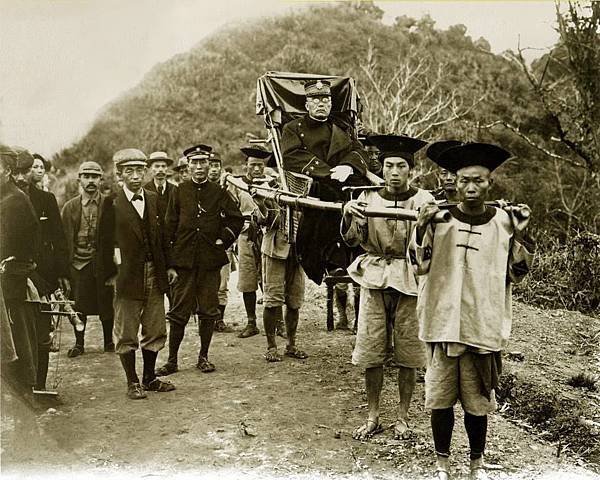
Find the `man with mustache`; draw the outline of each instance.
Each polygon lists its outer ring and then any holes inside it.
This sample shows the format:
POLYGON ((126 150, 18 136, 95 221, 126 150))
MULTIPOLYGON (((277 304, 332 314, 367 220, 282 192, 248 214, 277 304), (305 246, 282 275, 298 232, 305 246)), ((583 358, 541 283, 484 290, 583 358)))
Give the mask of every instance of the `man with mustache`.
MULTIPOLYGON (((326 201, 337 201, 344 200, 342 186, 366 184, 366 175, 369 159, 361 143, 329 117, 332 111, 331 83, 323 79, 306 82, 304 86, 306 98, 306 114, 287 123, 282 130, 281 146, 284 169, 310 176, 313 180, 310 195, 326 201)), ((325 212, 314 209, 306 209, 298 229, 296 240, 296 247, 300 262, 308 277, 317 284, 321 283, 324 273, 347 268, 354 254, 344 243, 339 232, 340 215, 330 212, 325 212)))
MULTIPOLYGON (((88 315, 99 315, 102 327, 105 352, 114 352, 113 333, 114 316, 113 309, 113 295, 112 288, 105 285, 101 279, 105 277, 102 263, 97 261, 100 246, 104 243, 99 235, 98 226, 103 219, 107 204, 108 196, 99 192, 103 172, 102 168, 97 162, 87 161, 81 164, 78 171, 78 177, 81 193, 64 204, 61 214, 64 225, 72 285, 72 297, 75 302, 75 310, 81 313, 81 321, 86 324, 88 315)), ((75 344, 67 353, 72 358, 84 354, 85 328, 82 332, 75 330, 75 344)))
POLYGON ((161 221, 163 223, 169 201, 174 191, 177 187, 172 183, 167 181, 167 175, 168 169, 174 162, 165 152, 159 151, 150 154, 148 160, 148 166, 152 174, 153 179, 144 185, 145 189, 157 193, 158 197, 158 210, 161 221))

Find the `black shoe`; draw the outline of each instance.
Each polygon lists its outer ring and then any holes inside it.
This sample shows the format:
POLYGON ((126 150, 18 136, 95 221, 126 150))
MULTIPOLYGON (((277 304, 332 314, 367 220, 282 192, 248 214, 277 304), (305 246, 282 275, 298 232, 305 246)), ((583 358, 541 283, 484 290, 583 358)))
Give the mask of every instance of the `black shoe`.
POLYGON ((167 376, 177 372, 178 368, 177 364, 175 364, 167 362, 162 366, 155 370, 155 375, 158 376, 167 376))
POLYGON ((250 324, 248 324, 238 335, 239 338, 246 338, 254 336, 259 334, 260 333, 256 325, 250 324))
POLYGON ((84 347, 76 344, 75 346, 68 350, 67 355, 69 358, 73 358, 82 355, 84 352, 84 347))
POLYGON ((115 351, 115 344, 111 342, 111 343, 105 345, 104 348, 104 352, 107 353, 114 353, 115 351))
POLYGON ((133 383, 128 385, 127 393, 127 397, 130 399, 134 400, 147 398, 147 396, 142 387, 139 383, 133 383))
POLYGON ((163 381, 157 378, 155 378, 148 383, 143 383, 142 385, 144 390, 148 391, 161 392, 167 392, 175 390, 176 388, 171 382, 163 381))

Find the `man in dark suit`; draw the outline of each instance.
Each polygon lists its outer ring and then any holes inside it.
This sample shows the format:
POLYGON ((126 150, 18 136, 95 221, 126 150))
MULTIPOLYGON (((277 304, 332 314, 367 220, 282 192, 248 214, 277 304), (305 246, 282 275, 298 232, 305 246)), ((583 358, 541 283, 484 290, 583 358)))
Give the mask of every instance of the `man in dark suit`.
MULTIPOLYGON (((110 197, 99 192, 99 188, 103 173, 101 166, 97 162, 87 161, 81 164, 78 171, 78 179, 82 193, 64 203, 61 214, 66 236, 66 244, 72 284, 72 297, 75 301, 75 310, 81 314, 80 318, 85 326, 89 315, 99 315, 102 326, 105 352, 114 352, 113 333, 114 314, 113 309, 113 289, 105 285, 101 279, 113 272, 103 272, 103 266, 98 260, 100 247, 109 248, 99 236, 98 224, 102 221, 110 197)), ((82 332, 75 330, 75 344, 68 352, 69 357, 76 357, 84 353, 85 327, 82 332)), ((113 255, 111 250, 107 255, 113 255)))
MULTIPOLYGON (((13 174, 13 179, 17 186, 28 196, 36 214, 40 228, 40 250, 36 261, 37 267, 32 277, 33 282, 41 299, 47 301, 59 286, 68 296, 70 289, 68 274, 67 252, 64 231, 56 199, 52 193, 41 190, 35 185, 32 174, 33 156, 25 149, 15 147, 18 155, 17 162, 13 174)), ((36 325, 38 346, 36 390, 42 391, 46 390, 46 381, 51 343, 52 319, 50 315, 40 313, 36 325)))
MULTIPOLYGON (((366 184, 366 175, 369 158, 361 144, 330 118, 332 106, 330 84, 326 80, 310 81, 305 84, 306 104, 307 114, 284 125, 282 132, 281 146, 284 169, 310 176, 313 180, 311 195, 326 201, 339 201, 344 199, 342 189, 344 185, 366 184)), ((340 215, 316 210, 306 209, 297 234, 296 242, 299 259, 308 277, 319 285, 325 271, 347 267, 351 260, 351 256, 344 244, 339 232, 340 215)))
POLYGON ((215 323, 220 317, 218 295, 221 267, 228 262, 226 251, 239 236, 243 223, 242 214, 230 195, 216 183, 208 181, 209 162, 211 147, 203 144, 184 150, 184 155, 188 158, 191 179, 180 184, 169 204, 166 217, 166 238, 169 242, 167 259, 169 282, 172 286, 171 295, 173 302, 167 315, 170 324, 168 361, 157 371, 157 375, 167 375, 177 372, 177 355, 190 315, 194 310, 198 312, 200 340, 201 345, 196 366, 203 372, 212 372, 216 368, 207 358, 215 323))
POLYGON ((115 285, 115 322, 116 350, 120 357, 127 380, 127 396, 131 399, 143 399, 147 396, 144 390, 159 392, 173 391, 175 387, 171 383, 162 381, 156 377, 155 366, 158 353, 164 346, 166 339, 164 296, 168 288, 163 242, 162 223, 158 210, 158 195, 142 188, 142 183, 146 170, 146 155, 139 150, 130 148, 116 152, 112 159, 124 186, 116 195, 113 206, 99 227, 106 242, 115 248, 113 257, 100 259, 104 263, 115 262, 117 275, 105 280, 115 285), (143 375, 141 385, 136 370, 136 350, 141 345, 143 361, 143 375), (141 325, 141 340, 137 339, 141 325))
POLYGON ((144 185, 144 189, 157 193, 158 197, 158 209, 161 220, 164 224, 164 220, 168 204, 173 192, 177 187, 173 184, 167 181, 167 172, 169 167, 173 164, 173 160, 169 158, 165 152, 154 152, 149 155, 148 166, 153 176, 152 180, 144 185))
MULTIPOLYGON (((1 372, 3 381, 7 381, 20 395, 29 395, 36 382, 37 360, 37 337, 36 333, 37 307, 27 303, 28 279, 34 270, 38 254, 39 240, 39 227, 35 212, 27 196, 15 185, 11 175, 16 170, 18 154, 8 146, 0 144, 0 217, 2 224, 0 230, 0 259, 4 265, 0 273, 0 292, 5 303, 7 316, 2 319, 9 323, 16 359, 12 355, 6 364, 2 364, 1 372)), ((6 339, 2 338, 3 346, 6 339)))

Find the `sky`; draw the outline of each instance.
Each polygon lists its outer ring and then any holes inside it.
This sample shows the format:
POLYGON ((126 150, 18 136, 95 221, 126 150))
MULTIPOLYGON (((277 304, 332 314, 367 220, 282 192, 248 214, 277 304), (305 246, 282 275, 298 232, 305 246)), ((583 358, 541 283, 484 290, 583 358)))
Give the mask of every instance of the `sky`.
MULTIPOLYGON (((0 141, 12 145, 19 145, 49 157, 85 134, 102 108, 123 92, 135 86, 154 65, 190 49, 203 38, 226 24, 280 14, 321 2, 294 0, 0 0, 0 141)), ((513 1, 503 2, 487 1, 453 2, 376 1, 377 5, 385 11, 384 21, 391 24, 397 16, 406 15, 417 18, 429 13, 441 30, 462 22, 467 28, 467 34, 473 38, 486 37, 495 53, 517 48, 519 40, 521 45, 538 49, 527 52, 529 60, 542 54, 558 40, 554 29, 555 9, 553 1, 513 1)))

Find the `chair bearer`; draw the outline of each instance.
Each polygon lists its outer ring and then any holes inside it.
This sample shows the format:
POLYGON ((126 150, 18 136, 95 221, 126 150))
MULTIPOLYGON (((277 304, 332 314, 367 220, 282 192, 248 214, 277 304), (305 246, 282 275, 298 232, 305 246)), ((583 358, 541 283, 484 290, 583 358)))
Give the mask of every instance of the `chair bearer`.
POLYGON ((342 234, 347 244, 354 247, 360 245, 365 251, 348 268, 349 276, 361 286, 358 328, 352 363, 365 369, 365 380, 369 412, 366 422, 354 431, 353 438, 363 440, 383 430, 380 421, 380 398, 383 382, 383 368, 389 354, 389 346, 393 344, 393 365, 398 368, 399 411, 395 429, 395 438, 405 438, 409 433, 408 412, 416 378, 415 370, 425 365, 425 346, 418 338, 418 327, 416 315, 417 291, 416 277, 408 259, 408 246, 414 225, 412 221, 380 218, 366 218, 362 212, 363 207, 395 207, 415 210, 434 199, 427 191, 412 187, 409 183, 410 172, 414 164, 414 154, 427 143, 414 138, 394 135, 377 135, 369 138, 379 147, 385 186, 379 190, 364 191, 357 200, 346 203, 342 224, 342 234))
MULTIPOLYGON (((256 323, 256 312, 257 292, 260 280, 260 267, 261 257, 260 253, 262 234, 252 217, 257 213, 258 207, 250 194, 237 188, 230 188, 231 193, 239 207, 245 220, 242 231, 237 241, 239 262, 237 288, 242 294, 247 317, 247 325, 238 336, 242 338, 250 337, 259 333, 256 323)), ((255 179, 264 177, 264 172, 267 159, 271 156, 271 152, 260 145, 248 145, 240 148, 246 159, 246 175, 241 179, 247 184, 252 184, 255 179)))
MULTIPOLYGON (((417 312, 419 323, 419 338, 427 344, 426 408, 431 409, 431 425, 437 460, 436 479, 449 479, 449 458, 454 419, 453 405, 460 399, 470 448, 470 479, 488 479, 482 463, 487 433, 487 415, 496 408, 494 393, 501 370, 501 351, 506 347, 511 329, 511 283, 520 281, 527 273, 533 256, 534 243, 524 235, 530 217, 514 211, 485 205, 492 185, 491 173, 512 155, 498 146, 482 143, 470 143, 446 149, 435 160, 440 167, 456 174, 456 186, 460 203, 450 209, 451 221, 433 225, 430 220, 440 208, 434 203, 421 208, 411 249, 411 259, 421 276, 417 312)), ((519 211, 529 213, 528 207, 522 205, 519 211)))

